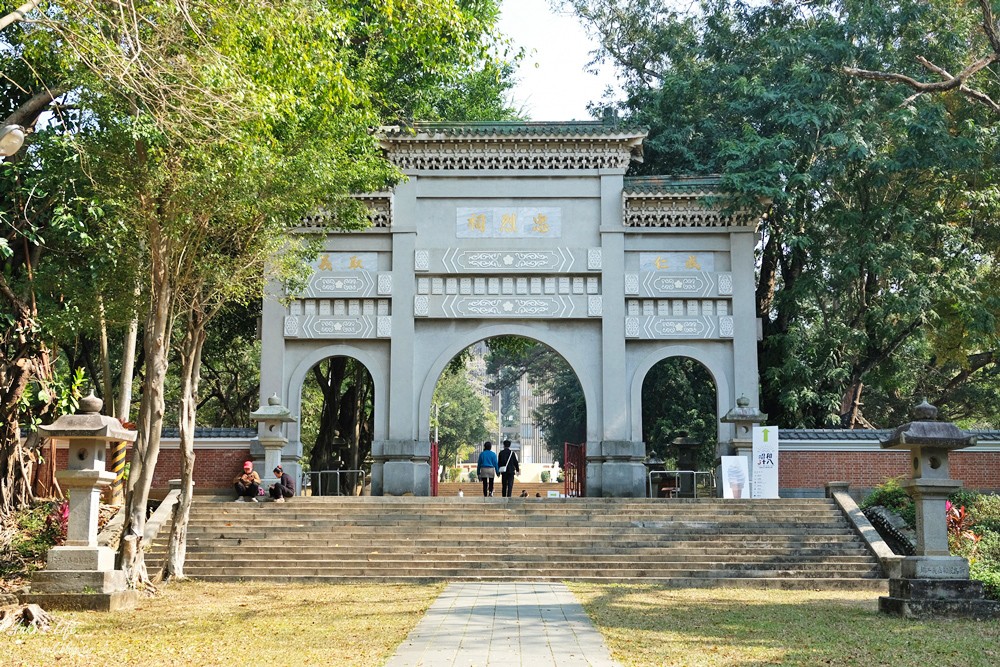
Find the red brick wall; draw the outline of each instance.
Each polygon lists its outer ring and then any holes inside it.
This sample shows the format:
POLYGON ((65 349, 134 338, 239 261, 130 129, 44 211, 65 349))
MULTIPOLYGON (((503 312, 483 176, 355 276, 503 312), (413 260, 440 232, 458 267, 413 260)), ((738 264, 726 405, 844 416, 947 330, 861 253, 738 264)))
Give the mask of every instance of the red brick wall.
MULTIPOLYGON (((779 451, 779 489, 823 489, 826 483, 832 481, 847 481, 855 488, 871 488, 883 483, 887 478, 909 476, 911 470, 907 451, 779 451)), ((949 455, 950 476, 961 481, 969 489, 1000 490, 1000 452, 972 452, 956 451, 949 455)))
MULTIPOLYGON (((233 479, 241 472, 243 462, 250 459, 250 449, 203 449, 199 447, 196 452, 194 479, 196 493, 210 493, 232 489, 233 479)), ((180 479, 180 450, 172 448, 161 448, 152 483, 153 495, 159 498, 169 487, 169 479, 180 479)), ((56 460, 57 470, 66 470, 68 463, 68 448, 61 447, 56 449, 56 460)), ((129 450, 125 461, 131 461, 131 450, 129 450)), ((106 460, 110 461, 110 449, 106 460)))

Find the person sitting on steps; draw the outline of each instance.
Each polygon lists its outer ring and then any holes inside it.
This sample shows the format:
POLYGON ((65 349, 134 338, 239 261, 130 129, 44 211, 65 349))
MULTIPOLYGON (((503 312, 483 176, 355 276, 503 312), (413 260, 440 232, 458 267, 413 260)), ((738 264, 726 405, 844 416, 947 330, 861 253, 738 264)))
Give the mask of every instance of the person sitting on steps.
POLYGON ((282 467, 279 465, 273 469, 274 475, 278 478, 277 482, 269 487, 269 496, 276 502, 285 502, 285 498, 290 498, 294 496, 294 483, 291 477, 286 473, 284 473, 282 467))
POLYGON ((253 470, 253 463, 250 461, 246 461, 243 466, 243 472, 235 478, 234 484, 237 495, 236 503, 246 499, 246 502, 257 502, 257 497, 259 494, 261 480, 257 472, 253 470))

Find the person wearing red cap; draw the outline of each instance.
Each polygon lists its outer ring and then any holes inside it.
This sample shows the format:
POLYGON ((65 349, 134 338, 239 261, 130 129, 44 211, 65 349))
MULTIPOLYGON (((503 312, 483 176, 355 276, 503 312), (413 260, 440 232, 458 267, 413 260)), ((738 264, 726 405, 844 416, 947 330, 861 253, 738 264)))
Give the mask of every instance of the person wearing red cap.
POLYGON ((251 461, 246 461, 243 466, 243 470, 242 474, 236 477, 234 482, 237 495, 236 502, 239 502, 245 499, 246 502, 257 502, 257 497, 259 494, 260 484, 261 480, 257 472, 253 470, 253 465, 251 461))

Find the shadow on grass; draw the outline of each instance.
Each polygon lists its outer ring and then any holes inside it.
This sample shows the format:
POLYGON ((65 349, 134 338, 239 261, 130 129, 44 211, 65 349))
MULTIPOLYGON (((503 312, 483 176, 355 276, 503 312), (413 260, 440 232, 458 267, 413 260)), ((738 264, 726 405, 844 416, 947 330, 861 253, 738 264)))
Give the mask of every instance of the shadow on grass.
POLYGON ((1000 664, 1000 622, 951 621, 947 620, 915 621, 885 616, 877 613, 876 593, 734 589, 679 589, 651 586, 605 586, 573 585, 573 589, 620 661, 627 665, 741 665, 758 664, 779 665, 953 665, 957 667, 985 667, 1000 664))

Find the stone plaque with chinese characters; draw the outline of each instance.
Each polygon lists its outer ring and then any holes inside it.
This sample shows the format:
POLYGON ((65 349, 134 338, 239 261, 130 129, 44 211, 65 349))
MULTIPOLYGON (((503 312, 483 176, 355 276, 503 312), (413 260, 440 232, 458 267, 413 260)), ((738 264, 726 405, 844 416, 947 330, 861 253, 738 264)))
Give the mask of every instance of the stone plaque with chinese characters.
POLYGON ((657 272, 661 271, 678 272, 696 271, 711 272, 715 271, 714 254, 705 252, 668 252, 656 253, 642 252, 639 258, 639 272, 657 272))
POLYGON ((561 238, 561 208, 555 207, 487 207, 481 208, 459 207, 456 214, 456 237, 461 238, 561 238))
POLYGON ((361 252, 357 253, 341 252, 327 252, 322 254, 312 263, 313 273, 341 273, 351 271, 377 271, 377 254, 373 252, 361 252))

